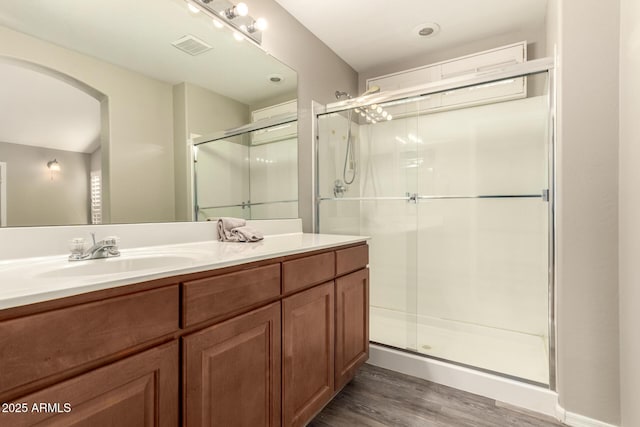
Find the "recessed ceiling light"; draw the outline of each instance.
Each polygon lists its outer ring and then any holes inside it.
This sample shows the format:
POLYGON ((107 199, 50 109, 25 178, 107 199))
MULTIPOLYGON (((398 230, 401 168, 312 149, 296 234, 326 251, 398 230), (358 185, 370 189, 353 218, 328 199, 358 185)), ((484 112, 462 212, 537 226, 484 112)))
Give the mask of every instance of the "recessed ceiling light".
POLYGON ((440 30, 440 26, 436 23, 424 23, 417 26, 413 29, 413 33, 417 35, 418 37, 422 38, 426 38, 435 36, 440 30))
POLYGON ((284 77, 282 75, 278 74, 272 74, 268 76, 268 80, 272 83, 277 84, 281 83, 284 81, 284 77))

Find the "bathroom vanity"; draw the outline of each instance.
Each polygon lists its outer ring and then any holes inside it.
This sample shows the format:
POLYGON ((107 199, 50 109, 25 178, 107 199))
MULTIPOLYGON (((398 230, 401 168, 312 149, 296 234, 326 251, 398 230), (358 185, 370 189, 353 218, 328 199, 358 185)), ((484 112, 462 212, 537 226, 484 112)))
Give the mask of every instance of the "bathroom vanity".
MULTIPOLYGON (((368 325, 369 301, 368 247, 364 238, 332 236, 302 235, 267 238, 263 245, 245 246, 232 243, 210 242, 210 247, 227 254, 226 259, 170 272, 147 274, 95 287, 78 287, 84 291, 60 298, 63 289, 33 296, 39 302, 0 309, 0 425, 23 426, 41 423, 57 425, 182 426, 303 426, 316 414, 352 379, 357 369, 367 360, 369 349, 368 325), (299 242, 285 249, 287 239, 299 242)), ((204 251, 208 244, 200 244, 199 248, 204 251)))

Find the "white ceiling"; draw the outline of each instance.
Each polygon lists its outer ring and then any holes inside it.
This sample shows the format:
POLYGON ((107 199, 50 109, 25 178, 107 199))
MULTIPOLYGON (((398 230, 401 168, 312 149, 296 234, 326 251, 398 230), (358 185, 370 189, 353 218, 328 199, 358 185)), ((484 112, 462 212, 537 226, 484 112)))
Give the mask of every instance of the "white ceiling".
POLYGON ((0 62, 0 141, 76 152, 91 153, 100 146, 101 121, 100 116, 100 102, 86 93, 55 77, 17 65, 0 62))
POLYGON ((1 0, 0 5, 0 24, 13 29, 89 55, 172 84, 187 81, 247 104, 252 104, 296 90, 298 77, 295 72, 247 41, 237 42, 227 28, 221 30, 214 28, 211 20, 202 13, 196 15, 189 13, 184 0, 110 0, 101 2, 70 0, 43 1, 39 0, 1 0), (180 51, 170 44, 189 33, 207 42, 213 49, 199 56, 191 56, 180 51), (273 73, 282 75, 284 79, 280 84, 271 83, 267 77, 273 73))
POLYGON ((547 0, 335 0, 275 0, 359 73, 378 66, 445 49, 474 40, 525 29, 542 27, 545 21, 547 0), (437 35, 427 38, 419 38, 413 31, 419 24, 433 22, 440 24, 441 30, 437 35))

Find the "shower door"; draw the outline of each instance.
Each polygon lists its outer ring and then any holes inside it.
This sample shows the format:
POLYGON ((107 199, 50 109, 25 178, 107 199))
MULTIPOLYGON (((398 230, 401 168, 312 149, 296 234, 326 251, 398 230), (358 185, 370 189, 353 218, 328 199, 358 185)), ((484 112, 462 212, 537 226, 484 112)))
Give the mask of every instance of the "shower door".
POLYGON ((540 384, 550 384, 549 362, 550 266, 550 160, 550 105, 547 72, 388 101, 352 112, 352 134, 356 136, 356 179, 345 190, 339 181, 343 181, 348 116, 347 112, 320 114, 317 119, 317 226, 320 233, 358 234, 372 236, 370 243, 370 338, 374 342, 423 355, 540 384), (520 97, 493 96, 508 85, 525 85, 520 97), (386 113, 385 120, 367 120, 361 113, 381 109, 386 113))

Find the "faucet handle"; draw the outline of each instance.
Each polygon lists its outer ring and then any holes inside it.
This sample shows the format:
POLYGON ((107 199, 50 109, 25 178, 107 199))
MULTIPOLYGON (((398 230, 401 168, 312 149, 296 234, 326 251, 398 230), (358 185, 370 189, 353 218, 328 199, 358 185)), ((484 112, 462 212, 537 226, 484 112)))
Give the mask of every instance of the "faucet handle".
POLYGON ((120 238, 117 236, 109 236, 104 239, 104 243, 108 245, 117 246, 120 242, 120 238))
POLYGON ((85 239, 83 238, 74 238, 69 241, 69 249, 72 254, 81 254, 84 252, 85 244, 85 239))

